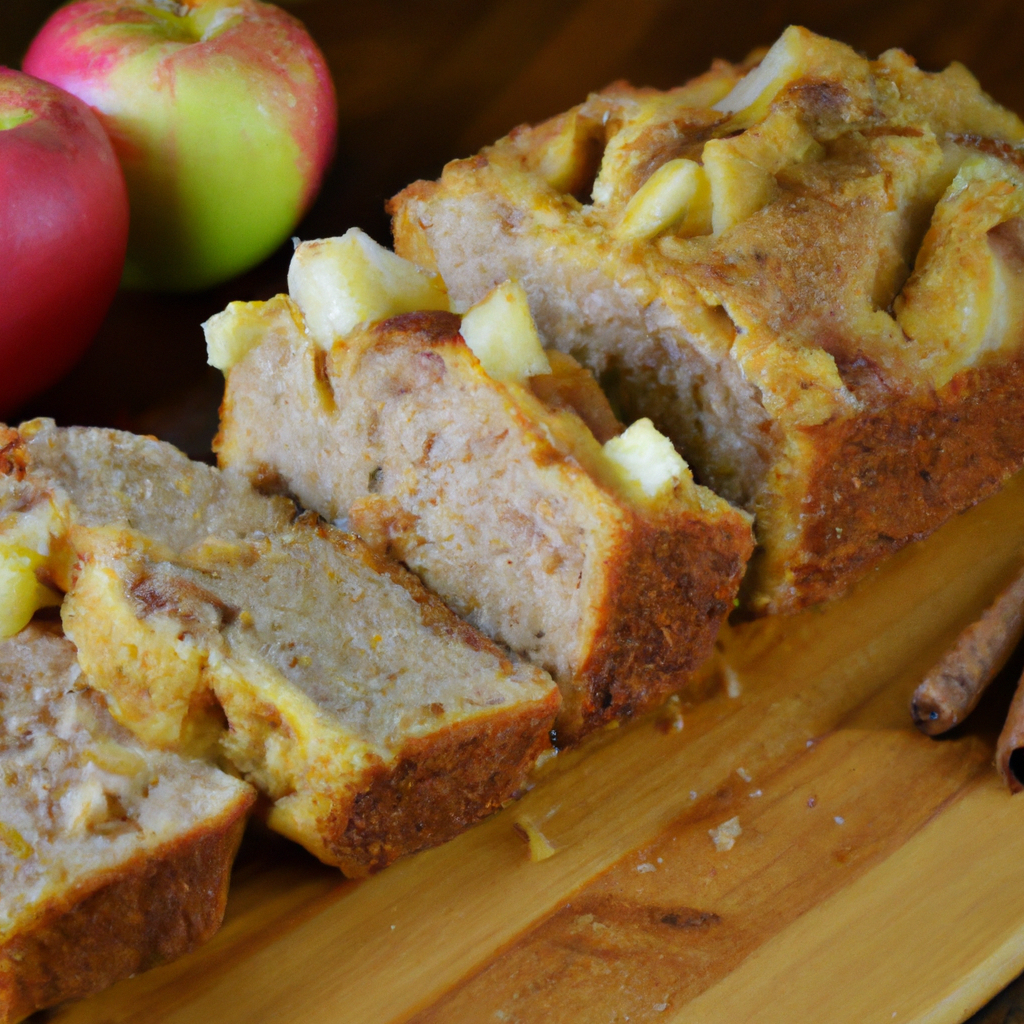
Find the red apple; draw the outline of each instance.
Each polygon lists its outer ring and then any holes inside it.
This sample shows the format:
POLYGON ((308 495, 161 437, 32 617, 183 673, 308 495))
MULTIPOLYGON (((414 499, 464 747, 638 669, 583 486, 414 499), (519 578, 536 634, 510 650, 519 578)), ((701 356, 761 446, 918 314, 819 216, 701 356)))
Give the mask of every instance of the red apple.
POLYGON ((316 195, 333 151, 336 122, 335 93, 326 62, 300 22, 277 7, 252 0, 78 0, 58 10, 43 27, 26 54, 23 69, 79 96, 96 111, 110 135, 125 172, 131 202, 132 222, 125 279, 128 286, 182 290, 206 287, 232 277, 259 262, 287 238, 316 195))
POLYGON ((128 201, 123 177, 108 137, 87 105, 62 90, 13 70, 0 67, 0 415, 4 415, 63 374, 84 350, 96 332, 116 291, 123 267, 128 231, 128 201))

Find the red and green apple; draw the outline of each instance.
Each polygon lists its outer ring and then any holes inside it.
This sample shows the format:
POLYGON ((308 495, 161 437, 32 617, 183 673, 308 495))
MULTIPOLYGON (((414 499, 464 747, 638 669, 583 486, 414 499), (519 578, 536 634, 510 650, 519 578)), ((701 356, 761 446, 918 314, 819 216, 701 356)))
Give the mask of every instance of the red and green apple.
POLYGON ((120 167, 105 131, 88 106, 63 90, 11 69, 0 67, 0 415, 4 415, 60 377, 77 359, 94 336, 117 290, 125 257, 129 217, 128 200, 120 167))
POLYGON ((78 0, 57 10, 34 39, 23 63, 24 70, 74 93, 94 109, 110 135, 127 179, 132 219, 124 282, 130 287, 191 291, 219 283, 257 264, 288 237, 317 194, 335 143, 336 107, 333 84, 323 56, 299 21, 274 5, 249 0, 78 0))

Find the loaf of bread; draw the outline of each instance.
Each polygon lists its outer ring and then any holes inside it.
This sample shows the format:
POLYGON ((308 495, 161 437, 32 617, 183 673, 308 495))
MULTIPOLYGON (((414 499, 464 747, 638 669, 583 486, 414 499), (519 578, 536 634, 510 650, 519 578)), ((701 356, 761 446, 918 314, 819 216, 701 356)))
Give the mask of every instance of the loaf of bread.
POLYGON ((498 316, 481 306, 465 319, 443 311, 411 313, 322 337, 316 312, 343 283, 322 266, 332 242, 307 243, 296 252, 291 279, 304 310, 285 295, 266 303, 234 304, 207 329, 215 350, 245 352, 227 371, 218 448, 221 465, 247 473, 259 486, 285 490, 330 519, 342 518, 375 549, 399 559, 473 625, 552 673, 564 698, 556 729, 561 743, 662 702, 712 650, 719 627, 732 606, 753 544, 749 518, 694 481, 666 438, 643 442, 641 425, 624 434, 594 379, 569 356, 533 349, 534 371, 518 379, 509 369, 515 350, 514 292, 495 293, 498 316), (503 364, 488 371, 460 333, 460 326, 478 346, 481 333, 494 334, 503 364), (616 448, 640 452, 642 480, 617 460, 616 448))
POLYGON ((225 907, 230 870, 255 793, 247 784, 205 763, 145 747, 112 719, 100 695, 87 688, 72 647, 56 622, 31 624, 14 637, 0 642, 0 954, 0 1024, 12 1024, 40 1008, 95 992, 119 979, 182 955, 208 939, 219 927, 225 907))
POLYGON ((667 93, 615 84, 567 113, 535 127, 523 126, 473 158, 452 162, 437 182, 416 182, 391 201, 396 252, 443 276, 456 308, 464 308, 507 277, 521 281, 545 341, 575 355, 595 372, 626 420, 646 415, 676 442, 700 481, 755 514, 758 543, 741 598, 755 612, 787 612, 838 593, 887 555, 998 488, 1024 458, 1024 268, 1022 122, 988 98, 962 65, 925 74, 900 50, 869 61, 843 45, 791 27, 763 58, 738 67, 719 62, 704 76, 667 93))
POLYGON ((268 824, 350 875, 365 875, 400 855, 444 841, 512 797, 548 740, 559 702, 558 690, 545 672, 513 659, 454 615, 410 573, 310 514, 297 518, 290 500, 256 494, 243 477, 191 461, 167 444, 111 430, 57 428, 49 421, 36 421, 8 433, 9 471, 0 481, 0 521, 9 540, 41 552, 36 574, 66 592, 61 616, 92 684, 107 695, 114 717, 151 744, 224 758, 268 798, 268 824), (49 516, 48 541, 38 523, 49 516))

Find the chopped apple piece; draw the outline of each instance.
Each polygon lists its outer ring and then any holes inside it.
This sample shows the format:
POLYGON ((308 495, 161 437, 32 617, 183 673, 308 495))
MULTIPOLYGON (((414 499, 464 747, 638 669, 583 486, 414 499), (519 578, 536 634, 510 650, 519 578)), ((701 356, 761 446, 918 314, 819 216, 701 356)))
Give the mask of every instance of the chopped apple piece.
MULTIPOLYGON (((20 547, 45 558, 50 555, 52 538, 63 533, 65 527, 62 520, 62 512, 51 499, 37 503, 28 508, 13 507, 14 514, 0 516, 0 548, 20 547)), ((22 425, 20 429, 23 437, 31 436, 32 428, 41 421, 33 421, 22 425)))
POLYGON ((735 154, 745 158, 774 175, 787 166, 824 157, 824 148, 791 109, 770 112, 767 117, 742 134, 718 141, 722 145, 730 147, 735 154))
POLYGON ((61 604, 60 594, 38 581, 37 570, 52 569, 51 550, 51 536, 59 531, 60 514, 52 502, 46 500, 30 508, 20 509, 13 515, 0 518, 0 639, 12 636, 25 627, 39 608, 61 604))
POLYGON ((93 744, 84 751, 83 756, 85 760, 92 763, 105 772, 130 778, 135 778, 145 771, 147 767, 146 761, 139 753, 112 740, 94 738, 93 744))
POLYGON ((710 140, 704 147, 703 156, 711 197, 713 234, 717 236, 744 220, 767 204, 776 195, 777 187, 774 175, 737 153, 727 140, 710 140))
POLYGON ((528 377, 552 372, 529 308, 526 292, 518 282, 507 281, 495 288, 463 315, 460 333, 489 376, 495 380, 505 382, 524 383, 528 377))
POLYGON ((603 127, 600 122, 585 118, 576 110, 567 115, 560 131, 545 145, 536 169, 552 188, 563 193, 575 193, 581 190, 596 171, 600 161, 603 127))
POLYGON ((630 241, 643 241, 654 237, 675 224, 680 223, 679 234, 686 236, 710 233, 712 225, 712 208, 710 187, 704 168, 692 160, 676 159, 667 162, 651 175, 630 200, 615 231, 617 238, 630 241))
POLYGON ((294 306, 290 304, 284 295, 268 302, 232 302, 222 311, 203 323, 208 353, 208 363, 225 373, 263 340, 282 316, 291 322, 283 325, 286 330, 290 329, 299 318, 294 306))
POLYGON ((1024 329, 1024 176, 1004 160, 979 154, 966 160, 936 207, 912 275, 894 304, 895 315, 910 343, 916 347, 920 366, 936 387, 943 387, 959 370, 976 362, 983 353, 1020 343, 1024 329))
POLYGON ((35 612, 40 608, 60 604, 61 599, 59 595, 38 581, 35 570, 44 563, 45 557, 21 545, 0 544, 0 640, 16 635, 28 624, 35 612))
POLYGON ((655 498, 672 489, 680 479, 690 476, 689 468, 668 438, 656 429, 650 419, 644 418, 635 422, 620 435, 609 440, 603 446, 605 457, 613 464, 619 476, 627 482, 637 485, 648 498, 655 498))
POLYGON ((341 237, 305 242, 298 246, 292 259, 288 275, 289 292, 303 313, 309 334, 321 348, 329 349, 336 338, 346 336, 357 324, 421 310, 449 310, 447 290, 440 276, 426 272, 380 245, 360 230, 353 227, 341 237))
POLYGON ((205 321, 202 325, 207 347, 208 363, 225 373, 242 359, 261 339, 261 332, 257 328, 257 323, 247 316, 248 303, 233 301, 224 310, 205 321))
POLYGON ((94 773, 85 773, 80 781, 66 789, 60 800, 60 807, 64 817, 63 828, 70 833, 92 830, 111 818, 111 804, 100 777, 94 773))
POLYGON ((801 28, 790 26, 771 47, 760 64, 739 81, 729 94, 714 105, 714 109, 735 115, 736 127, 749 126, 763 118, 772 102, 783 88, 803 74, 807 65, 809 32, 801 28))
POLYGON ((824 157, 824 149, 789 109, 774 112, 742 134, 729 138, 709 140, 704 147, 702 157, 708 179, 713 213, 713 233, 717 235, 741 222, 772 200, 777 191, 775 175, 785 167, 824 157))

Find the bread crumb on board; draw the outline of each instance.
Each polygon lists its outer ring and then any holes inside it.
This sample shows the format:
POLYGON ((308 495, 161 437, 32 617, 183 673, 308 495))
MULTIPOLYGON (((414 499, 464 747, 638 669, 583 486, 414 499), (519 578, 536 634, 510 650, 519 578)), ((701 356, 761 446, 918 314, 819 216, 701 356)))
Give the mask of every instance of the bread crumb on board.
POLYGON ((716 828, 707 830, 718 852, 724 852, 730 850, 735 846, 735 840, 743 833, 740 825, 738 815, 724 822, 716 828))
POLYGON ((542 861, 552 857, 558 850, 540 830, 534 820, 528 816, 522 815, 513 822, 513 827, 516 832, 528 845, 528 854, 531 861, 536 862, 542 861))
POLYGON ((727 664, 723 666, 723 675, 726 685, 727 696, 731 699, 737 699, 742 695, 743 689, 742 684, 739 677, 733 668, 727 664))

